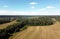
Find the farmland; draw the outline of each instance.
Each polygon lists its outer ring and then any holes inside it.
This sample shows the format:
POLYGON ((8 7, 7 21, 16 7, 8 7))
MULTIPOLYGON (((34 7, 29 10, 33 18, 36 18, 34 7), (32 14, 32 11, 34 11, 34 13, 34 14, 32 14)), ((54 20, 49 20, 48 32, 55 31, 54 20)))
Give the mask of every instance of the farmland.
POLYGON ((9 25, 13 25, 13 24, 17 23, 15 19, 14 21, 8 23, 2 24, 0 24, 0 29, 3 29, 9 26, 9 25))
POLYGON ((3 39, 60 39, 60 17, 58 16, 13 16, 13 18, 9 16, 8 19, 9 17, 10 22, 5 23, 3 20, 3 22, 0 26, 0 38, 3 39), (4 27, 4 25, 5 25, 5 26, 4 27))
POLYGON ((21 32, 16 33, 15 35, 10 38, 11 39, 60 39, 60 22, 56 22, 54 25, 48 26, 29 26, 28 29, 25 30, 21 32))

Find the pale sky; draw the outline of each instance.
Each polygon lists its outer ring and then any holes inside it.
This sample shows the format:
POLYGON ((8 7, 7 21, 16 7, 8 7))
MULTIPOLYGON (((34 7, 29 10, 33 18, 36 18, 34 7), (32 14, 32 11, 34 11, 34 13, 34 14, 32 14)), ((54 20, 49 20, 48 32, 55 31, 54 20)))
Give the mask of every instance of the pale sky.
POLYGON ((0 15, 60 15, 60 0, 0 0, 0 15))

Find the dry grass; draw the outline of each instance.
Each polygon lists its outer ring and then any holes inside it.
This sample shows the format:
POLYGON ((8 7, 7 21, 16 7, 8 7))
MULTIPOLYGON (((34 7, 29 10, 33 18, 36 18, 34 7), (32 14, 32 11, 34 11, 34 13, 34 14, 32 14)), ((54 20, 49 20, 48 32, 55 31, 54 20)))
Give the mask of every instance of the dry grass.
POLYGON ((54 25, 48 26, 31 26, 29 27, 25 30, 21 32, 16 33, 16 34, 9 38, 10 39, 60 39, 60 22, 56 22, 54 25))
POLYGON ((0 29, 3 29, 9 26, 10 25, 14 25, 12 24, 17 23, 15 19, 14 21, 8 23, 0 24, 0 29))

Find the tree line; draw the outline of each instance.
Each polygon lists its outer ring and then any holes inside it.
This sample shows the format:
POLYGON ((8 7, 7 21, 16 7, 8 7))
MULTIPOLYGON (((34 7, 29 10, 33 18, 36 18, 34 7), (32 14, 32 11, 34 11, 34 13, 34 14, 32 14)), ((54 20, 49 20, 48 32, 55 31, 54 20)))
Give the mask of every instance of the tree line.
MULTIPOLYGON (((31 26, 35 25, 34 26, 40 25, 42 26, 46 25, 50 25, 54 24, 54 22, 51 18, 43 17, 39 17, 37 18, 30 18, 32 19, 28 18, 30 19, 25 19, 24 23, 26 23, 28 25, 33 25, 31 26)), ((24 20, 23 18, 22 20, 24 20)))
POLYGON ((22 31, 19 29, 22 29, 26 24, 23 22, 19 22, 21 23, 16 23, 18 24, 11 25, 4 29, 0 30, 0 39, 7 39, 11 36, 14 35, 12 34, 20 31, 22 31))
POLYGON ((13 18, 0 18, 0 24, 2 24, 10 22, 17 19, 13 18))

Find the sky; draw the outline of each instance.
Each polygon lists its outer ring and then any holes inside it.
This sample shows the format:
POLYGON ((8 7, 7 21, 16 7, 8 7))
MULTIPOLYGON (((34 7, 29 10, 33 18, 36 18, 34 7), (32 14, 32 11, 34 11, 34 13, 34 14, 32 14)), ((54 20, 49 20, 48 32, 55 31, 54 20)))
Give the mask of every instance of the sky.
POLYGON ((0 15, 60 15, 60 0, 0 0, 0 15))

